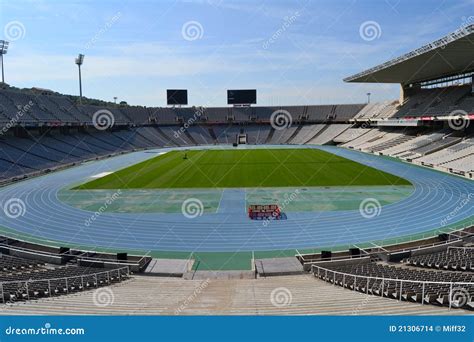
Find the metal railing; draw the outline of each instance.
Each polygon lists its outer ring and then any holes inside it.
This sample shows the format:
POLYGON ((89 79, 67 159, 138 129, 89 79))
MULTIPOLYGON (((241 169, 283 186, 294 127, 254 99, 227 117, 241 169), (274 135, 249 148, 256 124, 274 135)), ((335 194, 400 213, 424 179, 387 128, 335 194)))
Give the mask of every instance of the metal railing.
MULTIPOLYGON (((421 296, 421 305, 425 305, 425 295, 428 294, 427 289, 428 285, 432 284, 441 285, 449 285, 449 290, 448 301, 449 309, 451 309, 454 303, 454 307, 463 307, 470 299, 469 297, 471 292, 468 288, 474 288, 474 282, 451 282, 429 281, 423 281, 403 279, 397 279, 381 277, 359 275, 341 272, 332 270, 322 267, 313 264, 311 269, 314 275, 320 278, 324 275, 324 280, 331 282, 336 286, 338 285, 336 282, 336 275, 342 276, 342 286, 345 287, 347 280, 354 279, 353 287, 351 290, 356 291, 358 286, 357 285, 358 280, 364 279, 366 280, 365 293, 369 294, 370 281, 373 280, 375 282, 380 281, 381 283, 376 291, 380 291, 380 296, 384 297, 384 291, 391 283, 396 285, 394 293, 397 293, 397 298, 393 297, 393 299, 402 300, 403 289, 406 288, 406 284, 417 284, 422 287, 421 296), (456 294, 456 298, 460 295, 464 297, 465 301, 461 306, 458 301, 453 300, 456 294)), ((373 294, 374 286, 371 289, 371 294, 373 294)))
MULTIPOLYGON (((455 235, 453 234, 463 232, 467 229, 473 228, 474 221, 469 221, 466 225, 461 228, 451 228, 432 231, 420 234, 415 234, 415 236, 402 237, 396 238, 391 238, 380 241, 368 241, 367 243, 375 244, 385 249, 415 242, 419 242, 436 237, 441 233, 445 233, 451 235, 455 235)), ((448 244, 457 241, 461 241, 462 237, 456 237, 456 239, 446 241, 442 241, 416 246, 403 247, 398 249, 387 250, 388 253, 393 253, 420 249, 448 244)), ((297 249, 295 256, 301 257, 301 260, 306 261, 305 258, 317 254, 321 252, 309 253, 305 253, 301 254, 297 249)), ((352 259, 350 255, 345 256, 333 256, 332 259, 352 259)), ((345 248, 332 251, 333 253, 344 252, 348 252, 345 248)), ((308 261, 315 260, 313 259, 309 259, 308 261)), ((360 248, 362 252, 364 248, 360 248)), ((374 248, 373 246, 368 248, 374 248)))
POLYGON ((453 228, 442 228, 431 231, 425 232, 426 233, 415 234, 412 236, 393 238, 388 238, 379 242, 379 243, 385 247, 394 246, 405 243, 408 243, 420 241, 436 237, 442 233, 451 234, 466 230, 474 226, 474 220, 470 220, 466 222, 466 223, 459 227, 453 228))
MULTIPOLYGON (((82 259, 90 261, 101 262, 106 262, 119 265, 121 264, 125 264, 129 265, 136 264, 142 267, 148 257, 148 253, 144 255, 128 255, 133 257, 137 257, 141 258, 136 262, 132 261, 125 261, 113 259, 114 254, 108 252, 104 252, 88 250, 74 250, 81 254, 61 254, 58 252, 53 252, 13 245, 6 243, 0 242, 0 249, 3 248, 10 250, 22 252, 28 254, 35 256, 40 256, 52 258, 60 258, 64 256, 68 256, 73 257, 77 259, 82 259), (104 257, 86 256, 87 253, 101 254, 110 256, 110 258, 104 257)), ((16 237, 10 237, 3 233, 0 236, 0 238, 17 240, 19 242, 40 246, 55 248, 59 248, 59 247, 40 244, 40 243, 29 242, 16 237)))
POLYGON ((106 284, 110 284, 115 275, 118 282, 122 281, 122 278, 128 278, 130 275, 130 270, 128 266, 124 267, 111 269, 111 270, 73 276, 55 278, 39 279, 18 280, 8 281, 0 281, 0 295, 3 305, 11 300, 5 300, 5 294, 15 295, 14 301, 18 299, 17 297, 22 297, 26 292, 26 299, 30 300, 30 290, 35 291, 34 284, 38 284, 42 283, 47 286, 47 297, 53 297, 52 288, 56 286, 60 283, 64 283, 65 295, 75 290, 70 290, 70 285, 78 286, 76 282, 80 281, 81 289, 84 289, 85 280, 88 281, 91 279, 95 280, 93 284, 95 288, 99 288, 99 277, 104 276, 106 277, 106 284), (18 285, 17 289, 13 289, 13 293, 4 289, 10 285, 14 285, 18 285))
POLYGON ((448 247, 448 251, 449 253, 450 249, 461 249, 465 251, 468 250, 474 249, 474 246, 450 246, 448 247))

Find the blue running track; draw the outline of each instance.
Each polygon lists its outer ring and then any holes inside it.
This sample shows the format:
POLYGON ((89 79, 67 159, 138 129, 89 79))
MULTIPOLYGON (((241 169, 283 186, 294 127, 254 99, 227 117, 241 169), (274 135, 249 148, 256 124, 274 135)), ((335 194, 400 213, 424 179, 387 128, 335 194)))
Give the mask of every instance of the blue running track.
POLYGON ((0 210, 0 226, 44 240, 58 241, 83 246, 150 251, 251 251, 299 249, 346 245, 411 235, 442 228, 444 222, 450 224, 474 218, 474 181, 469 180, 386 158, 335 147, 316 147, 364 164, 395 174, 412 182, 415 188, 410 196, 396 203, 383 206, 379 215, 372 218, 364 218, 358 210, 344 211, 306 212, 288 213, 288 220, 271 222, 267 225, 248 219, 242 207, 245 200, 244 190, 224 190, 219 209, 214 213, 205 213, 201 216, 191 219, 180 214, 146 213, 128 213, 102 214, 90 225, 84 224, 93 213, 72 207, 58 200, 57 194, 60 189, 84 182, 91 176, 102 172, 113 171, 155 156, 157 154, 143 151, 85 164, 73 168, 17 183, 0 189, 0 199, 3 206, 10 198, 17 198, 25 203, 24 215, 14 218, 7 216, 4 210, 0 210))

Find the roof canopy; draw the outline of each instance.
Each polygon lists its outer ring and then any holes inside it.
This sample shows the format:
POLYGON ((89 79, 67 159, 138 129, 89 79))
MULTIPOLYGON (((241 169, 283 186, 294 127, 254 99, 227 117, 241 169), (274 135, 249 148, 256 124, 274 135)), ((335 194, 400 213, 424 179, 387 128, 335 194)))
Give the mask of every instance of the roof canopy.
POLYGON ((474 71, 474 23, 456 31, 438 40, 392 60, 349 77, 345 78, 344 81, 349 82, 386 83, 394 83, 409 84, 422 82, 444 77, 452 76, 474 71))

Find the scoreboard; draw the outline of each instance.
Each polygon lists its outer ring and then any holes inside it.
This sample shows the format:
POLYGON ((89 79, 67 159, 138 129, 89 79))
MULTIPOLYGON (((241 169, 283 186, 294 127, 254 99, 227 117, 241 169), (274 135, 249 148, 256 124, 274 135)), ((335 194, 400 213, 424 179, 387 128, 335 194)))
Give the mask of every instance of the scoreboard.
POLYGON ((281 217, 281 212, 279 206, 276 204, 267 204, 265 205, 250 205, 248 209, 248 215, 250 219, 255 220, 261 220, 272 219, 279 220, 281 217))
POLYGON ((256 89, 243 89, 239 90, 227 90, 227 102, 230 106, 230 104, 235 105, 256 104, 257 102, 257 98, 256 89))
POLYGON ((181 89, 167 89, 167 104, 170 105, 187 105, 188 103, 188 95, 187 90, 181 89))

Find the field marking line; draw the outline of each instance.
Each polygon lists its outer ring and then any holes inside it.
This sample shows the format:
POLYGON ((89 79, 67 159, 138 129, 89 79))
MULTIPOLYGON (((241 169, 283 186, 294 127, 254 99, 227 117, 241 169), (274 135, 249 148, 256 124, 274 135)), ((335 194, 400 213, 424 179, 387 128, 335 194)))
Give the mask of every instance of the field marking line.
POLYGON ((114 173, 115 172, 101 172, 101 173, 90 176, 90 178, 96 179, 104 177, 114 173))
POLYGON ((215 212, 215 213, 219 213, 219 211, 221 203, 224 193, 225 189, 224 188, 221 192, 221 194, 217 208, 215 212))

